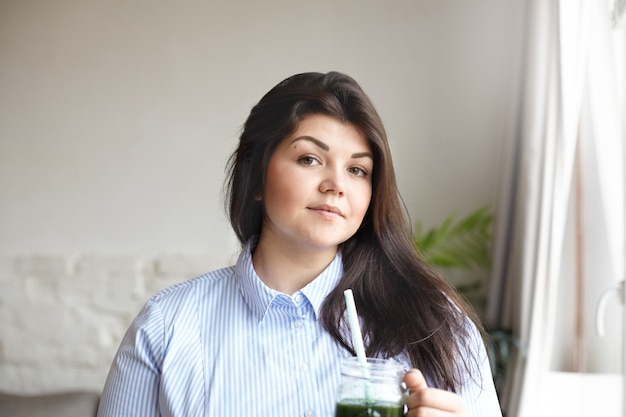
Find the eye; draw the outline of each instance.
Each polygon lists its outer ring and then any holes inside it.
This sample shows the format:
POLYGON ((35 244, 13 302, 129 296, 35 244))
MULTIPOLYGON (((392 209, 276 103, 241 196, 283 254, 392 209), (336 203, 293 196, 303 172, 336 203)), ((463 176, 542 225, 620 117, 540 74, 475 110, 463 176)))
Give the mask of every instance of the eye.
POLYGON ((360 177, 366 177, 368 174, 368 172, 364 169, 360 167, 350 167, 347 171, 354 175, 360 177))
POLYGON ((321 163, 317 158, 309 155, 299 157, 298 162, 303 165, 308 166, 320 165, 321 163))

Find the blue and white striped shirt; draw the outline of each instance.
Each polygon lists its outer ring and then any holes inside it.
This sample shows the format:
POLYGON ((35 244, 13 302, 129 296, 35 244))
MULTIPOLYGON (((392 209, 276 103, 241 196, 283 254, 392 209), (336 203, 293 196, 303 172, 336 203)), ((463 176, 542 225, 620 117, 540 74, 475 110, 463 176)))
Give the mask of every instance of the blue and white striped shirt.
MULTIPOLYGON (((249 244, 242 252, 236 265, 179 284, 164 290, 150 299, 132 323, 122 342, 111 368, 102 396, 98 413, 98 417, 148 416, 179 417, 272 416, 333 417, 335 409, 335 396, 339 381, 341 360, 351 354, 337 345, 318 320, 322 302, 341 277, 343 271, 340 253, 318 277, 301 290, 290 296, 268 288, 254 272, 249 244)), ((473 387, 465 388, 466 393, 479 399, 479 408, 473 415, 471 403, 469 416, 500 416, 497 398, 494 403, 499 413, 484 414, 485 406, 492 409, 495 392, 487 367, 487 394, 470 378, 473 387)))

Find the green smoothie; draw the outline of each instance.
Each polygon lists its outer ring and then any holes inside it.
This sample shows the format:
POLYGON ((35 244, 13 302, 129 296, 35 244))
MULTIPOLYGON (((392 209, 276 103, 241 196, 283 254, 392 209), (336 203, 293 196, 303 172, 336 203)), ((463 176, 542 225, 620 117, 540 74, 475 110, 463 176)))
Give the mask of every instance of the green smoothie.
POLYGON ((376 402, 372 404, 367 404, 362 400, 344 400, 337 404, 336 409, 335 417, 400 417, 404 416, 404 406, 396 404, 381 402, 376 402))

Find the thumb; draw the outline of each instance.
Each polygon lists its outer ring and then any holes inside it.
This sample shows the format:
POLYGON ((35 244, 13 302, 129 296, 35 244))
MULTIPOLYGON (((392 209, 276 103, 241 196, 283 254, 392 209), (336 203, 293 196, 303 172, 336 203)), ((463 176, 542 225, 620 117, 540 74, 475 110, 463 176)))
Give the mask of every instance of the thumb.
POLYGON ((405 375, 403 380, 406 385, 407 389, 411 392, 415 392, 423 390, 428 388, 425 378, 421 371, 417 369, 413 368, 408 371, 405 375))

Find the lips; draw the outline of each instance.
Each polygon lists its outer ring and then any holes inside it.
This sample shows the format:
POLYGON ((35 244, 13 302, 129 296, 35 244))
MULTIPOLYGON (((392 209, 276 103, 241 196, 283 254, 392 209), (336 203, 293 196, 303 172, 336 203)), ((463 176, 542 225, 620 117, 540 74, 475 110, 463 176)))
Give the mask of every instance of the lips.
POLYGON ((309 209, 320 212, 322 214, 328 214, 333 215, 333 214, 338 216, 343 217, 343 213, 337 207, 328 205, 321 205, 313 207, 309 209))

